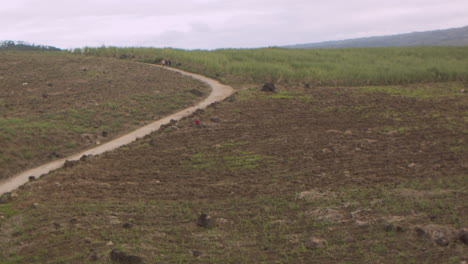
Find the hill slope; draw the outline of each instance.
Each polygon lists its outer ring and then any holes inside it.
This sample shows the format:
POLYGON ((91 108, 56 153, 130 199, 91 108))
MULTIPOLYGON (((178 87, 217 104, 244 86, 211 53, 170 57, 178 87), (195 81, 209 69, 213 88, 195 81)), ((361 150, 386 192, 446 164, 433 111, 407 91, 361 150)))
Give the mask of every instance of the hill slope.
POLYGON ((287 48, 301 48, 305 49, 312 48, 338 48, 361 47, 378 47, 401 46, 463 46, 468 45, 468 26, 464 26, 466 27, 441 30, 418 32, 386 36, 382 36, 361 38, 335 41, 331 41, 285 46, 287 48))

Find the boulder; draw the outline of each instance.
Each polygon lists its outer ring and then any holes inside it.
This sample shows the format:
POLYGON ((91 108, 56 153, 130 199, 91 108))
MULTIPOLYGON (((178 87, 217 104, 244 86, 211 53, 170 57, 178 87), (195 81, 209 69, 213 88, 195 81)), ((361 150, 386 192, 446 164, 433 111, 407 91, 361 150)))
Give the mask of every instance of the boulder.
POLYGON ((204 93, 196 89, 190 89, 192 90, 188 91, 196 96, 200 97, 204 96, 204 93))
POLYGON ((143 259, 141 257, 132 255, 128 255, 125 253, 117 249, 113 249, 110 253, 111 260, 114 262, 128 264, 139 264, 143 263, 143 259))
POLYGON ((271 92, 275 93, 277 92, 277 88, 276 88, 275 84, 271 83, 265 83, 262 88, 261 91, 267 92, 271 92))
POLYGON ((197 221, 197 224, 198 226, 206 228, 214 226, 213 225, 213 221, 211 217, 205 213, 202 213, 199 217, 197 221))

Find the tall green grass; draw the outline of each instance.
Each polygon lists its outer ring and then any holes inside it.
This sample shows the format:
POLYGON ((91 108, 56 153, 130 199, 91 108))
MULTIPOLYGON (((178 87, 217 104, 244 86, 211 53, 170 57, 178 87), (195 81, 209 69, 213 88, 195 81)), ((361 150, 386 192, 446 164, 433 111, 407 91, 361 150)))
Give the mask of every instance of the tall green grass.
POLYGON ((374 48, 324 49, 295 49, 273 48, 251 49, 222 49, 210 51, 204 50, 192 50, 145 48, 129 48, 107 47, 76 49, 70 52, 76 54, 98 56, 104 56, 135 60, 152 63, 158 63, 163 59, 169 59, 173 62, 173 66, 210 76, 231 84, 268 82, 291 83, 308 83, 312 85, 375 85, 404 84, 420 82, 459 81, 468 81, 468 46, 462 47, 396 47, 374 48))

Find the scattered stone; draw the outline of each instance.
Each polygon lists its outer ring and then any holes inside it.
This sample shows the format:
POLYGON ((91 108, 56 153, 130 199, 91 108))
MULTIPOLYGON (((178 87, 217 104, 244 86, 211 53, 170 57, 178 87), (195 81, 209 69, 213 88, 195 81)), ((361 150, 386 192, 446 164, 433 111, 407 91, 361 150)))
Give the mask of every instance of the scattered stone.
POLYGON ((47 93, 42 93, 42 97, 44 98, 48 98, 49 96, 49 94, 47 93))
POLYGON ((390 232, 394 230, 395 228, 393 224, 387 224, 384 226, 384 230, 387 232, 390 232))
POLYGON ((121 221, 115 216, 109 216, 108 219, 109 217, 109 221, 111 225, 117 225, 121 224, 121 221))
POLYGON ((271 83, 265 83, 261 90, 262 91, 267 92, 271 92, 275 93, 277 92, 277 88, 276 88, 275 84, 271 83))
POLYGON ((326 191, 318 189, 311 189, 313 190, 301 192, 297 197, 299 199, 309 201, 313 201, 318 199, 329 198, 335 198, 336 196, 336 194, 334 192, 326 191))
POLYGON ((86 67, 81 67, 81 71, 85 71, 84 72, 88 71, 88 68, 86 67))
POLYGON ((90 260, 93 261, 97 261, 98 260, 98 256, 97 253, 92 253, 90 257, 90 260))
POLYGON ((46 84, 47 86, 52 87, 53 85, 53 83, 51 82, 47 82, 46 84))
POLYGON ((192 250, 191 252, 194 257, 199 257, 203 255, 204 254, 200 251, 196 250, 192 250))
POLYGON ((84 161, 83 162, 88 160, 88 156, 87 155, 83 155, 80 157, 80 161, 84 161))
POLYGON ((79 221, 78 220, 77 218, 74 218, 70 219, 70 221, 71 224, 75 224, 79 221))
POLYGON ((224 218, 223 218, 218 218, 217 217, 216 222, 220 224, 226 224, 230 222, 226 219, 224 218))
POLYGON ((422 236, 426 235, 426 234, 425 230, 420 227, 417 227, 414 229, 416 233, 418 236, 422 236))
POLYGON ((397 226, 396 227, 396 231, 399 232, 405 232, 405 228, 399 225, 397 226))
POLYGON ((56 229, 59 229, 63 226, 61 224, 54 222, 53 224, 56 229))
POLYGON ((7 192, 0 196, 0 204, 2 204, 10 202, 12 200, 12 196, 11 193, 7 192))
POLYGON ((356 220, 358 219, 354 220, 354 223, 359 227, 363 227, 361 228, 368 227, 370 226, 370 223, 367 221, 356 220))
POLYGON ((36 209, 39 208, 40 204, 39 206, 39 203, 34 203, 33 202, 32 207, 36 209))
POLYGON ((138 264, 143 263, 143 259, 141 257, 132 255, 128 255, 125 253, 117 249, 113 249, 110 254, 111 260, 115 262, 129 264, 138 264))
POLYGON ((110 241, 107 243, 105 244, 110 247, 114 245, 115 244, 111 241, 110 241))
POLYGON ((232 102, 230 103, 235 102, 237 101, 237 97, 233 95, 229 96, 226 100, 228 102, 232 102))
POLYGON ((326 248, 328 244, 327 240, 319 238, 314 237, 310 237, 309 239, 305 244, 306 248, 311 249, 317 249, 326 248))
POLYGON ((108 137, 108 132, 106 131, 102 131, 102 137, 108 137))
POLYGON ((459 239, 466 245, 468 245, 468 230, 466 229, 462 229, 459 234, 459 239))
POLYGON ((29 83, 25 82, 21 84, 24 86, 27 86, 28 84, 29 83))
POLYGON ((466 93, 466 89, 462 89, 461 88, 460 93, 466 93))
POLYGON ((123 228, 128 229, 132 228, 133 225, 130 223, 125 223, 124 225, 123 223, 123 228))
POLYGON ((62 156, 62 155, 56 152, 53 152, 49 154, 48 157, 49 159, 56 158, 61 158, 62 156))
POLYGON ((195 95, 196 96, 200 97, 204 96, 204 93, 196 89, 193 89, 189 91, 191 93, 195 95))
POLYGON ((30 181, 35 181, 36 179, 36 177, 34 176, 29 176, 28 179, 30 181))
POLYGON ((221 121, 221 119, 217 117, 214 117, 209 120, 216 123, 222 122, 221 121))
POLYGON ((448 246, 449 244, 449 240, 445 237, 440 237, 436 239, 435 240, 435 241, 438 245, 443 246, 448 246))
POLYGON ((197 224, 198 226, 206 228, 214 226, 213 225, 213 221, 211 217, 205 213, 202 213, 199 217, 197 221, 197 224))
POLYGON ((342 221, 345 217, 343 213, 340 211, 334 209, 328 208, 321 208, 323 209, 318 209, 313 211, 309 211, 305 214, 316 218, 320 220, 324 220, 329 221, 338 222, 342 221))
POLYGON ((310 87, 312 86, 308 83, 304 83, 304 87, 308 89, 312 88, 310 87))
POLYGON ((92 239, 88 237, 85 237, 84 239, 85 243, 90 244, 92 243, 92 239))
POLYGON ((79 162, 80 161, 72 160, 66 160, 64 164, 65 169, 66 168, 70 168, 78 164, 79 162))

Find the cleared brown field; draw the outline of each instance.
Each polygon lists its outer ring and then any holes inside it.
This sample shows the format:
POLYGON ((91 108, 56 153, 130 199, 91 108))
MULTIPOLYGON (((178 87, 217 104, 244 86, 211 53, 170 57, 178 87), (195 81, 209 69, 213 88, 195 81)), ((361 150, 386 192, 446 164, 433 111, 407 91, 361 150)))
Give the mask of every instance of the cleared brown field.
POLYGON ((0 221, 0 260, 9 263, 112 263, 109 252, 116 248, 131 255, 139 256, 147 263, 458 263, 466 258, 466 246, 459 237, 460 230, 467 227, 467 132, 466 122, 468 105, 463 83, 439 83, 403 86, 339 88, 312 88, 282 87, 279 93, 258 92, 258 88, 244 90, 227 100, 178 123, 178 127, 160 131, 123 148, 60 170, 28 184, 15 192, 12 199, 0 206, 3 217, 0 221), (202 212, 212 217, 211 222, 196 221, 202 212))
POLYGON ((189 106, 202 99, 189 92, 194 88, 208 95, 209 89, 202 83, 190 78, 183 77, 179 74, 147 65, 113 59, 74 56, 54 53, 2 52, 0 58, 0 179, 9 177, 18 172, 60 157, 64 157, 76 152, 107 141, 144 124, 189 106))

